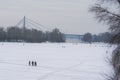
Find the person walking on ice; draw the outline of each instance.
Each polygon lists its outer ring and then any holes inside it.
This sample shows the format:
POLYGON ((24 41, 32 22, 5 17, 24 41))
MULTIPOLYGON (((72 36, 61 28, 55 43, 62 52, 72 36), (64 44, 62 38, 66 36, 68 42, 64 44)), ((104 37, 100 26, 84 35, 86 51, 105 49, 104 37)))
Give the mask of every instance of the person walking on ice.
POLYGON ((29 61, 28 65, 31 66, 31 61, 29 61))
POLYGON ((37 66, 37 62, 35 60, 34 65, 35 66, 37 66))

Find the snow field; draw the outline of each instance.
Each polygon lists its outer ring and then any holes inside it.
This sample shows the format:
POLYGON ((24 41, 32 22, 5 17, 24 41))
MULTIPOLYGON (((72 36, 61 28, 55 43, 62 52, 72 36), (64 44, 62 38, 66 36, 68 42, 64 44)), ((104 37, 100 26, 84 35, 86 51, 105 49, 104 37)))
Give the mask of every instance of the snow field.
POLYGON ((23 46, 23 43, 0 43, 0 80, 89 80, 105 80, 106 76, 104 75, 111 75, 112 69, 109 63, 107 62, 109 57, 110 57, 111 53, 114 48, 115 47, 109 47, 109 45, 105 44, 100 44, 96 43, 92 44, 76 43, 40 43, 42 44, 34 43, 25 43, 23 46), (37 67, 29 66, 28 65, 29 60, 33 61, 37 61, 38 66, 37 67))

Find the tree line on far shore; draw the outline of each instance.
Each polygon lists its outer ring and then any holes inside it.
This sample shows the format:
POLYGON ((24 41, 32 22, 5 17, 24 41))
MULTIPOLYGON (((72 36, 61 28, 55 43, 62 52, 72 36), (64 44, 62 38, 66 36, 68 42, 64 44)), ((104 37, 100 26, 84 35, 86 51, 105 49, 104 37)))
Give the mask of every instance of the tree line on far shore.
POLYGON ((38 43, 43 42, 48 42, 46 41, 53 42, 65 42, 65 38, 64 34, 59 31, 60 30, 56 28, 54 29, 50 32, 45 32, 35 29, 25 29, 17 27, 8 27, 7 29, 0 27, 0 41, 6 42, 4 41, 9 42, 24 42, 22 41, 27 42, 40 42, 38 43))
MULTIPOLYGON (((37 42, 39 43, 44 42, 48 42, 46 41, 51 42, 65 42, 66 40, 65 34, 63 34, 63 33, 59 31, 60 30, 56 28, 54 29, 50 32, 46 31, 47 32, 40 31, 42 30, 32 29, 27 29, 27 28, 25 29, 17 27, 9 27, 6 29, 2 27, 0 27, 0 41, 3 42, 24 42, 22 41, 27 42, 34 42, 32 43, 37 42)), ((114 34, 108 33, 110 32, 104 32, 106 33, 101 33, 97 35, 93 35, 90 33, 85 33, 83 36, 82 41, 85 42, 90 42, 88 43, 95 42, 103 42, 107 43, 111 41, 108 40, 112 40, 111 39, 114 34)))
POLYGON ((110 43, 111 41, 110 42, 111 38, 116 34, 113 34, 108 32, 104 32, 106 33, 101 33, 97 35, 93 35, 90 33, 85 33, 83 36, 82 41, 91 43, 92 42, 99 42, 110 43))

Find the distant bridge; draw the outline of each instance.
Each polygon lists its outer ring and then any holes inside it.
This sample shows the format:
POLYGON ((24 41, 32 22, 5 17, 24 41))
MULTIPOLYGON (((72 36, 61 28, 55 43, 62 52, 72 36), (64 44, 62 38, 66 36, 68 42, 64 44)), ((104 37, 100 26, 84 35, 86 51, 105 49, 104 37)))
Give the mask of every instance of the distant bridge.
POLYGON ((83 36, 83 35, 70 34, 65 34, 66 42, 76 42, 74 43, 78 42, 82 42, 83 36))
MULTIPOLYGON (((52 31, 52 29, 48 27, 36 22, 32 20, 27 18, 24 16, 24 18, 19 21, 15 26, 21 28, 23 28, 25 34, 25 29, 28 29, 26 28, 31 29, 37 29, 43 31, 52 31)), ((82 42, 83 35, 69 34, 65 34, 66 42, 82 42)))
POLYGON ((19 21, 19 22, 14 26, 19 27, 24 29, 24 32, 26 28, 31 29, 36 29, 44 31, 51 31, 52 29, 48 27, 36 22, 32 20, 27 18, 24 16, 24 18, 19 21))

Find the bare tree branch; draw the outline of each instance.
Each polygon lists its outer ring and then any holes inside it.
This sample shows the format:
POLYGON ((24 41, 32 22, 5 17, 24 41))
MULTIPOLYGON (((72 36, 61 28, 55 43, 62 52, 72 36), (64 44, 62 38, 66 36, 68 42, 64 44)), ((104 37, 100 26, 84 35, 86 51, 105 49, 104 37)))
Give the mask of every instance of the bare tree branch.
POLYGON ((112 58, 112 62, 111 60, 112 64, 113 68, 114 68, 114 72, 113 76, 109 77, 108 80, 120 80, 120 16, 119 12, 118 14, 114 12, 110 11, 101 4, 103 3, 99 3, 102 2, 104 3, 113 2, 118 5, 120 6, 120 0, 99 0, 100 2, 98 2, 98 4, 97 4, 91 8, 90 7, 90 12, 94 12, 96 16, 96 17, 100 23, 102 20, 104 22, 111 27, 109 29, 115 34, 111 40, 111 42, 116 44, 119 46, 113 51, 112 58))

